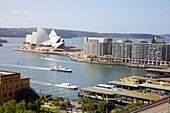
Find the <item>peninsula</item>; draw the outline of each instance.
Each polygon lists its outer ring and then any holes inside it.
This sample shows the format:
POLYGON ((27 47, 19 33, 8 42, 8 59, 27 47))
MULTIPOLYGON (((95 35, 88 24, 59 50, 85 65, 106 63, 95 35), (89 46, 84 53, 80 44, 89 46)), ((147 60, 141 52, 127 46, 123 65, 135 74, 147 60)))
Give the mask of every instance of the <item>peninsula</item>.
MULTIPOLYGON (((57 29, 53 29, 57 34, 63 38, 81 37, 119 37, 130 38, 128 37, 133 38, 151 38, 156 35, 153 34, 146 34, 142 33, 137 34, 133 33, 103 33, 93 32, 73 30, 65 30, 57 29)), ((0 28, 0 37, 19 37, 23 38, 26 37, 27 34, 31 34, 34 31, 36 31, 36 28, 0 28)), ((49 34, 52 29, 48 28, 44 28, 45 31, 49 34)), ((157 38, 162 38, 166 36, 167 35, 157 35, 156 34, 157 38)))

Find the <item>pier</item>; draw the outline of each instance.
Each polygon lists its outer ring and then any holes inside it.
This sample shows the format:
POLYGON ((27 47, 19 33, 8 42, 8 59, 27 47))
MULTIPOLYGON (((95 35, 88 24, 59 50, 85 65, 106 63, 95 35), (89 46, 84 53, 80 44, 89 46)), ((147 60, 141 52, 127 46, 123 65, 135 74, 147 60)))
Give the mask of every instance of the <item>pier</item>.
POLYGON ((154 95, 152 94, 140 92, 127 90, 123 89, 115 91, 113 90, 104 89, 100 89, 95 87, 87 87, 89 88, 84 88, 80 89, 80 91, 78 95, 79 96, 90 98, 101 100, 107 100, 121 103, 125 103, 127 104, 133 102, 140 102, 144 104, 145 103, 152 103, 152 102, 160 99, 164 97, 165 96, 162 96, 155 94, 154 95))

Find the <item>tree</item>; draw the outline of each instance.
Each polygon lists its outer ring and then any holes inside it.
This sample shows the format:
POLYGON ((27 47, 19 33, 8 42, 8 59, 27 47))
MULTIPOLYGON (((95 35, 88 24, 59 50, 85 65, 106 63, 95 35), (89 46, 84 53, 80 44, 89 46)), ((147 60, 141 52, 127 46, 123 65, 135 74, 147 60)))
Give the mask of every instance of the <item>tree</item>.
POLYGON ((21 100, 23 101, 19 101, 21 102, 17 104, 16 107, 16 113, 24 113, 26 110, 26 106, 25 108, 26 104, 25 100, 21 100))
POLYGON ((18 102, 22 101, 20 100, 25 100, 26 102, 27 103, 37 101, 35 100, 39 99, 39 95, 35 92, 36 91, 31 88, 25 88, 20 90, 16 93, 15 100, 18 102))
POLYGON ((41 105, 39 100, 37 100, 33 102, 29 102, 27 105, 27 109, 29 110, 36 111, 38 113, 39 113, 41 105))
POLYGON ((156 40, 156 36, 153 36, 152 39, 151 43, 157 43, 156 40))
POLYGON ((26 110, 26 102, 23 100, 18 103, 16 102, 18 101, 12 100, 9 101, 3 104, 3 106, 0 106, 0 113, 37 113, 35 112, 30 110, 26 110))
POLYGON ((108 113, 112 112, 110 111, 112 110, 115 108, 115 104, 113 102, 107 101, 103 101, 99 103, 98 108, 96 112, 101 113, 106 113, 106 110, 108 113))
POLYGON ((16 104, 18 103, 14 100, 12 100, 7 102, 3 105, 4 111, 4 113, 15 113, 16 109, 16 104))
POLYGON ((93 101, 87 100, 85 104, 83 105, 81 109, 82 109, 83 113, 84 111, 91 112, 95 112, 93 111, 97 110, 97 105, 92 102, 93 101))

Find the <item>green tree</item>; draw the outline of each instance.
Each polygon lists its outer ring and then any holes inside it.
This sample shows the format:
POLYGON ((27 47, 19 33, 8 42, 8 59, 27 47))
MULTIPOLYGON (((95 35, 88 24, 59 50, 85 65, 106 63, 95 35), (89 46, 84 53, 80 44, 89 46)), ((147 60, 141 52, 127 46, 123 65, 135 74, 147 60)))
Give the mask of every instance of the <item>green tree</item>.
POLYGON ((30 110, 26 110, 26 102, 23 100, 18 103, 16 102, 18 101, 12 100, 10 101, 9 101, 3 104, 3 106, 0 106, 0 113, 37 113, 35 112, 30 110))
POLYGON ((124 107, 130 109, 135 109, 139 106, 143 104, 139 102, 135 102, 133 103, 128 104, 124 107))
POLYGON ((87 103, 88 103, 89 100, 84 98, 79 98, 81 99, 77 102, 82 105, 83 105, 87 103))
POLYGON ((151 43, 157 43, 156 40, 156 36, 153 36, 152 39, 151 43))
POLYGON ((98 108, 96 112, 101 113, 106 113, 106 111, 110 113, 112 109, 113 110, 115 108, 115 104, 113 102, 107 101, 103 101, 99 103, 98 108))
POLYGON ((26 106, 25 108, 26 104, 25 100, 21 100, 23 101, 20 101, 20 103, 16 104, 16 113, 24 113, 26 110, 26 106))
POLYGON ((4 111, 4 113, 15 113, 16 109, 16 104, 18 103, 14 100, 12 100, 7 102, 3 105, 4 111))
POLYGON ((33 111, 37 111, 35 112, 39 113, 41 105, 39 100, 37 100, 33 102, 29 102, 27 105, 27 109, 33 111))

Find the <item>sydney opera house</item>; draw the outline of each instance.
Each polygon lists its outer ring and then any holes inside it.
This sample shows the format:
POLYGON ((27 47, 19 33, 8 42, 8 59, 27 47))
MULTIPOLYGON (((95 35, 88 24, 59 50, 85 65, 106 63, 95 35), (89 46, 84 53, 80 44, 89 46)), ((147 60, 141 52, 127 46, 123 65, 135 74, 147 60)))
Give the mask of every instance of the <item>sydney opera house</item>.
POLYGON ((50 31, 52 32, 48 35, 46 31, 43 29, 39 27, 37 28, 37 32, 33 31, 32 34, 27 35, 26 38, 26 44, 31 46, 38 47, 52 47, 53 49, 62 48, 65 46, 64 39, 63 39, 59 36, 57 36, 56 32, 53 30, 50 31))

